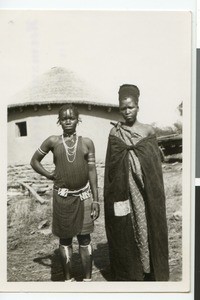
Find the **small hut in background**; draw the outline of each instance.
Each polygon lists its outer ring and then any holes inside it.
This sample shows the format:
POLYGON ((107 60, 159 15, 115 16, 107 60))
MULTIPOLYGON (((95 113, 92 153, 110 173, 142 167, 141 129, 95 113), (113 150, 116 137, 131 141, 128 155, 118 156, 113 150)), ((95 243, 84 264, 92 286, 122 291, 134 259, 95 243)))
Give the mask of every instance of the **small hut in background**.
MULTIPOLYGON (((91 138, 95 144, 97 163, 104 163, 105 159, 108 135, 111 128, 110 121, 117 121, 119 117, 118 109, 118 105, 109 104, 90 88, 72 72, 62 68, 54 67, 35 82, 31 87, 17 95, 13 100, 13 104, 8 106, 8 165, 28 164, 34 152, 41 144, 44 139, 51 135, 62 134, 62 129, 57 123, 58 111, 61 105, 68 103, 74 103, 78 108, 80 113, 80 117, 82 121, 77 127, 77 131, 78 135, 86 136, 91 138)), ((48 154, 43 161, 47 163, 52 163, 52 155, 48 154)))

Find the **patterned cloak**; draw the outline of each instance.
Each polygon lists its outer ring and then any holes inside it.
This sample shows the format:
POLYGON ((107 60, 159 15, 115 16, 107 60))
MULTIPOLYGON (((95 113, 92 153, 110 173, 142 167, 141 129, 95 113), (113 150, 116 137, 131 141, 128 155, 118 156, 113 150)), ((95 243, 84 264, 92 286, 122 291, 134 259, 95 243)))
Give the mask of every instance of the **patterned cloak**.
MULTIPOLYGON (((134 151, 141 165, 144 185, 142 192, 145 205, 146 216, 151 267, 151 271, 154 275, 156 281, 167 281, 169 277, 168 254, 168 236, 163 178, 161 163, 160 158, 160 154, 155 135, 141 139, 136 145, 128 145, 118 137, 110 135, 107 148, 105 172, 104 192, 105 224, 109 248, 111 270, 115 280, 126 281, 143 280, 144 273, 136 238, 133 227, 131 212, 124 215, 116 214, 113 208, 130 198, 130 187, 129 180, 134 180, 129 178, 129 151, 134 151)), ((133 179, 137 182, 137 176, 133 179)))

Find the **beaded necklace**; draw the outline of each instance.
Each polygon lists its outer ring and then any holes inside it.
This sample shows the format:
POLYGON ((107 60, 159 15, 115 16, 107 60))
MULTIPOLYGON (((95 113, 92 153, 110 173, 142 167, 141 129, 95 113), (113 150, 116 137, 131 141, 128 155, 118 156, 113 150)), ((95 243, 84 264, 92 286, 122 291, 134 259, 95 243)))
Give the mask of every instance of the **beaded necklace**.
POLYGON ((71 146, 68 146, 64 140, 64 135, 62 135, 62 141, 65 149, 66 155, 68 162, 70 162, 70 163, 74 162, 74 161, 76 157, 76 153, 78 141, 78 138, 75 134, 76 139, 74 145, 70 147, 71 146))

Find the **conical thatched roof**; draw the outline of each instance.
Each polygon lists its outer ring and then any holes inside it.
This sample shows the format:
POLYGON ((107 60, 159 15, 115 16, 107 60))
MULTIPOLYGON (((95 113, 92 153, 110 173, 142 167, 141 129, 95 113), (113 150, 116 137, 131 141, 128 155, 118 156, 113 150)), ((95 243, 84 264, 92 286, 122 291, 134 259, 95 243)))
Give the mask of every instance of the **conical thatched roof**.
POLYGON ((44 74, 37 80, 34 83, 31 87, 16 95, 13 99, 13 104, 8 106, 11 107, 22 106, 49 104, 57 103, 58 104, 66 102, 70 102, 82 104, 90 104, 104 106, 110 106, 114 107, 118 105, 115 105, 106 103, 104 99, 98 94, 82 80, 71 71, 64 68, 58 67, 53 67, 48 72, 44 74))

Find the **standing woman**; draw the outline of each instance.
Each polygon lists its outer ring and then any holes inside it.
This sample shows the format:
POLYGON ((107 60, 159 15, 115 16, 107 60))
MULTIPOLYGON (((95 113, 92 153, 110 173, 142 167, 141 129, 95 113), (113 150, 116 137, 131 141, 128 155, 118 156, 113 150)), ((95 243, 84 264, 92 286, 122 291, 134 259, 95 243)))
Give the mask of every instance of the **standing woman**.
POLYGON ((168 235, 163 177, 159 150, 154 130, 150 125, 140 123, 137 119, 137 114, 139 110, 138 103, 140 92, 136 85, 126 84, 120 87, 119 92, 119 110, 125 122, 119 122, 111 129, 108 142, 105 171, 104 195, 105 207, 105 222, 109 248, 111 269, 114 280, 125 281, 154 281, 167 281, 169 277, 168 254, 168 235))
POLYGON ((93 221, 98 218, 100 210, 98 199, 97 182, 97 175, 95 163, 95 150, 94 145, 91 139, 85 137, 77 136, 76 131, 76 127, 79 121, 79 113, 76 107, 70 104, 62 106, 59 111, 58 118, 58 123, 62 126, 63 134, 58 136, 52 135, 46 139, 34 154, 31 160, 31 166, 36 172, 54 181, 53 192, 53 212, 52 233, 59 237, 59 246, 63 268, 64 269, 65 281, 72 281, 71 262, 73 249, 72 248, 73 237, 77 236, 84 274, 83 281, 91 281, 92 269, 92 249, 90 233, 93 232, 94 225, 93 221), (55 166, 55 170, 51 173, 47 171, 41 163, 41 161, 50 150, 53 154, 53 157, 55 166))

